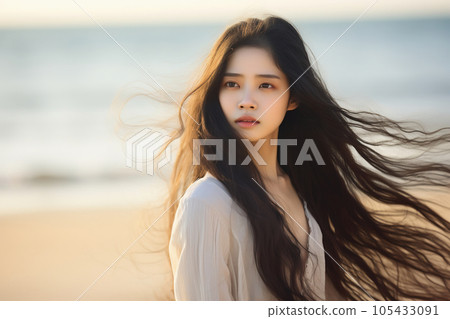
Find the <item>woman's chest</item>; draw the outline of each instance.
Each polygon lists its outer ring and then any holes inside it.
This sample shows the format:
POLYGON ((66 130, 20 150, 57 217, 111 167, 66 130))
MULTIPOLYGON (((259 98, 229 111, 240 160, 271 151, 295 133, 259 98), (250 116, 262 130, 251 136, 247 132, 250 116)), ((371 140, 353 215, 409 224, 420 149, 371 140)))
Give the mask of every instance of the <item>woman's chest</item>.
MULTIPOLYGON (((308 222, 307 217, 305 213, 303 204, 295 191, 292 186, 283 187, 271 188, 270 193, 277 205, 281 207, 281 210, 285 218, 287 224, 290 230, 301 244, 304 248, 308 246, 308 238, 310 231, 308 222)), ((307 253, 302 250, 302 254, 307 253)))
MULTIPOLYGON (((258 273, 254 259, 254 239, 251 225, 245 213, 239 209, 236 209, 236 213, 231 215, 231 222, 232 236, 230 246, 231 250, 230 259, 228 263, 231 275, 232 286, 233 294, 240 300, 274 300, 272 294, 267 289, 263 289, 265 286, 258 273)), ((310 230, 303 204, 296 194, 291 193, 289 190, 278 189, 278 194, 271 194, 276 203, 283 208, 281 211, 285 218, 286 224, 296 238, 304 248, 308 248, 309 241, 308 234, 310 230)), ((299 247, 303 266, 307 263, 308 255, 307 250, 299 247)))

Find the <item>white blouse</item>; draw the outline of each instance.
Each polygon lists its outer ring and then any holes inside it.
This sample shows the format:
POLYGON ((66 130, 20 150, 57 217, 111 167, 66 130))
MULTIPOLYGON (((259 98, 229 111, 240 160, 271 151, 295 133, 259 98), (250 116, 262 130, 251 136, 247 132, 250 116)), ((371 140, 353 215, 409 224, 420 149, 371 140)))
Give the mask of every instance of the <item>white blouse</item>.
MULTIPOLYGON (((278 300, 271 293, 261 278, 256 268, 253 251, 253 242, 251 226, 245 214, 232 199, 224 185, 208 172, 204 177, 199 179, 190 186, 181 199, 176 213, 169 244, 169 253, 174 279, 174 294, 176 300, 278 300)), ((316 296, 316 300, 325 300, 325 259, 322 241, 322 234, 319 226, 314 218, 308 210, 305 202, 304 208, 311 234, 308 238, 308 250, 318 258, 313 258, 309 255, 306 263, 305 280, 316 296)))

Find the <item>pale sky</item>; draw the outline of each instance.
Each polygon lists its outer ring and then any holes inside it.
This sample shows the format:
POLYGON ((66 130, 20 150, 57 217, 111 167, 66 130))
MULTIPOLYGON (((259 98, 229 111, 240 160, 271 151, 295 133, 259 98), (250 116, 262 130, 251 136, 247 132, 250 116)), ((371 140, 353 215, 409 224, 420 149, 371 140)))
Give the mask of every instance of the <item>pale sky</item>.
POLYGON ((241 18, 268 13, 276 14, 288 19, 318 20, 329 19, 355 19, 368 7, 375 2, 362 18, 369 19, 391 17, 412 17, 443 16, 450 17, 450 0, 295 0, 223 0, 219 1, 205 0, 80 0, 0 0, 0 27, 64 26, 94 25, 89 15, 103 25, 164 24, 208 23, 213 22, 228 23, 241 18))

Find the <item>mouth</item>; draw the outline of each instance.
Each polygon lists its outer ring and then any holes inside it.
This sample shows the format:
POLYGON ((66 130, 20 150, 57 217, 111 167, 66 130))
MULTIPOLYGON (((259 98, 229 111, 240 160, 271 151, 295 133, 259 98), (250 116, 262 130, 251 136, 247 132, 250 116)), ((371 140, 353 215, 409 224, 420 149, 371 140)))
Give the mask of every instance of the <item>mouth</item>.
POLYGON ((246 128, 255 126, 259 124, 261 122, 254 120, 236 120, 235 123, 241 127, 242 127, 246 128))

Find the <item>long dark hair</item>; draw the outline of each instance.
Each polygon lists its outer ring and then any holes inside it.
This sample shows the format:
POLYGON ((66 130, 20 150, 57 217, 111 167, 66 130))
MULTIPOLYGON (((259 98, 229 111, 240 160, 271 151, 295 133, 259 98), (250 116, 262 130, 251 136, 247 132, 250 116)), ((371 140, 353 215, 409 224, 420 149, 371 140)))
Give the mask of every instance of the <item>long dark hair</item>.
POLYGON ((339 106, 311 65, 303 40, 294 26, 282 18, 271 16, 264 19, 250 18, 230 26, 215 43, 195 84, 183 98, 179 112, 180 128, 169 142, 179 139, 180 147, 172 173, 170 191, 167 200, 170 230, 180 197, 190 185, 208 171, 223 183, 231 196, 245 212, 251 225, 254 241, 254 256, 259 274, 274 296, 280 300, 310 300, 315 298, 299 284, 305 272, 300 252, 301 245, 290 230, 279 207, 255 182, 265 185, 255 165, 229 165, 227 140, 236 139, 237 164, 249 154, 237 133, 228 123, 220 106, 218 94, 229 56, 238 48, 246 46, 264 48, 271 54, 276 65, 286 76, 291 86, 288 94, 300 104, 296 109, 287 113, 279 129, 279 139, 297 139, 297 145, 289 148, 287 165, 280 165, 290 179, 300 199, 307 202, 309 210, 317 221, 323 234, 323 246, 326 253, 326 273, 339 293, 347 300, 450 300, 449 238, 450 223, 433 209, 430 202, 413 195, 414 187, 428 186, 449 191, 450 165, 441 163, 420 161, 416 159, 389 157, 374 149, 379 145, 402 146, 423 150, 450 142, 449 127, 430 133, 408 122, 397 122, 372 112, 354 112, 339 106), (202 154, 215 153, 214 148, 206 146, 201 149, 201 165, 192 165, 194 139, 223 139, 224 143, 223 161, 208 161, 202 154), (305 139, 313 139, 326 165, 320 165, 315 161, 306 161, 301 165, 294 164, 305 139), (369 205, 369 201, 390 206, 378 210, 369 205), (380 141, 362 138, 366 134, 385 138, 380 141))

